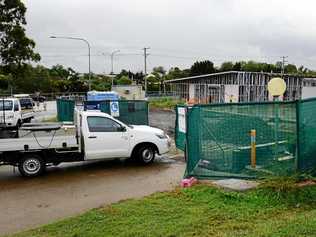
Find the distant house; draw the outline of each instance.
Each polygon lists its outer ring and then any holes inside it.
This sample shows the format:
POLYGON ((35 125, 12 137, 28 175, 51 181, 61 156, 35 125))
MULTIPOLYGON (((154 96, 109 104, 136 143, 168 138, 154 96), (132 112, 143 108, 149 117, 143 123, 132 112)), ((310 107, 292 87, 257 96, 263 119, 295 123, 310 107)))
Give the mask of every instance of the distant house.
POLYGON ((112 91, 114 91, 118 93, 120 97, 122 97, 128 100, 143 100, 145 97, 145 91, 143 90, 141 85, 113 85, 112 87, 112 91))
MULTIPOLYGON (((274 73, 254 72, 230 71, 229 72, 225 72, 202 75, 176 79, 165 81, 166 85, 169 85, 170 90, 179 97, 195 103, 214 103, 237 102, 267 101, 272 99, 268 92, 267 87, 269 80, 275 77, 281 77, 281 75, 274 73)), ((292 100, 304 98, 316 97, 316 78, 306 78, 300 75, 294 75, 286 74, 282 76, 286 83, 287 88, 282 100, 292 100)))

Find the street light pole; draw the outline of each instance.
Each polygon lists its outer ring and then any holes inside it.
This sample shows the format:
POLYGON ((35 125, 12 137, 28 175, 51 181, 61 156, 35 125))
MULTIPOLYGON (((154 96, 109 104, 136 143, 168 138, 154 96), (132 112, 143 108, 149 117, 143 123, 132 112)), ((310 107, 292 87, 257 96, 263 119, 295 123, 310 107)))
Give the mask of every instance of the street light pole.
POLYGON ((116 50, 112 52, 111 55, 111 70, 110 74, 113 75, 114 74, 113 69, 113 64, 114 54, 120 52, 120 50, 116 50))
POLYGON ((111 88, 113 88, 114 80, 113 81, 114 73, 113 64, 114 54, 120 52, 120 50, 116 50, 114 51, 110 54, 111 58, 111 73, 110 71, 111 79, 111 88))
POLYGON ((144 77, 145 81, 145 95, 147 95, 147 57, 149 54, 147 52, 148 49, 150 49, 149 47, 145 47, 143 48, 144 52, 144 69, 145 79, 144 77))
POLYGON ((78 40, 83 41, 87 44, 88 48, 88 52, 89 62, 88 61, 89 67, 89 81, 88 79, 89 92, 91 89, 91 48, 89 43, 86 39, 82 38, 72 37, 67 37, 61 36, 63 37, 54 36, 50 36, 50 38, 57 39, 63 39, 78 40))

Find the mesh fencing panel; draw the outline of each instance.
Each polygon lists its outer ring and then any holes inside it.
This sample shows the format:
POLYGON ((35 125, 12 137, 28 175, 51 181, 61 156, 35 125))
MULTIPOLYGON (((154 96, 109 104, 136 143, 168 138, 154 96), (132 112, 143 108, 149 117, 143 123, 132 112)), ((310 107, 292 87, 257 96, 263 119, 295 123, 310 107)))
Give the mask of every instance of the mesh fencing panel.
POLYGON ((175 109, 176 111, 175 131, 175 144, 177 148, 183 151, 185 150, 186 144, 186 132, 185 134, 186 126, 186 118, 188 107, 181 105, 177 105, 175 109), (183 125, 185 129, 183 131, 183 125))
POLYGON ((311 173, 315 173, 316 161, 316 99, 310 99, 308 100, 304 100, 299 103, 297 108, 298 112, 298 135, 299 133, 298 140, 298 153, 299 157, 298 162, 298 167, 300 171, 311 173))
MULTIPOLYGON (((149 124, 148 113, 148 102, 146 101, 140 101, 132 100, 134 101, 122 100, 118 101, 119 105, 119 117, 115 117, 119 120, 127 124, 138 125, 147 125, 149 124)), ((110 101, 104 101, 100 103, 100 109, 101 111, 106 113, 111 114, 110 105, 110 101)))
POLYGON ((71 100, 58 99, 56 100, 57 108, 57 117, 58 121, 64 122, 65 121, 72 122, 74 119, 74 113, 75 101, 71 100))
POLYGON ((287 102, 274 102, 274 103, 203 105, 194 106, 188 113, 187 143, 188 155, 187 174, 200 177, 228 177, 251 178, 269 175, 285 175, 293 172, 296 168, 296 104, 287 102), (251 167, 251 142, 250 131, 256 129, 256 167, 251 167))

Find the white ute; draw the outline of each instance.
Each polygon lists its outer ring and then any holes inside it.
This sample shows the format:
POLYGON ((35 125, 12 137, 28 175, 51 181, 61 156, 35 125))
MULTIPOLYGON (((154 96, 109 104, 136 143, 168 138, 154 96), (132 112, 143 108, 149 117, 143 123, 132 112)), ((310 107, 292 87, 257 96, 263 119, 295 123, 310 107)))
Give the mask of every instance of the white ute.
POLYGON ((71 135, 67 135, 67 126, 61 126, 61 124, 29 124, 20 128, 34 134, 33 137, 24 137, 12 139, 0 139, 0 165, 10 165, 17 166, 21 174, 28 177, 36 176, 44 173, 46 165, 57 165, 63 162, 68 162, 98 160, 103 160, 117 158, 131 158, 144 164, 148 164, 154 161, 155 154, 163 154, 168 152, 170 147, 170 138, 162 130, 147 126, 131 125, 127 125, 105 113, 94 111, 76 111, 75 116, 75 134, 71 135), (39 137, 36 134, 45 131, 51 135, 39 137), (57 135, 57 133, 65 133, 61 135, 57 135))

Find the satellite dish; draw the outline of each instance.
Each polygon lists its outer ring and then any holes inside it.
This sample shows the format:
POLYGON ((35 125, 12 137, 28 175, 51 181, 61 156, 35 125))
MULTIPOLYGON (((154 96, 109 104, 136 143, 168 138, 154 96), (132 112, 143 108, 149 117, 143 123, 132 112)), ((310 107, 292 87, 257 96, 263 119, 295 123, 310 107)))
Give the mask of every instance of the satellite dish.
POLYGON ((285 81, 281 78, 272 78, 268 83, 268 90, 270 94, 270 95, 275 96, 279 96, 283 95, 286 90, 286 85, 285 81))

